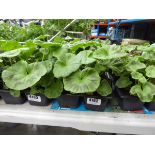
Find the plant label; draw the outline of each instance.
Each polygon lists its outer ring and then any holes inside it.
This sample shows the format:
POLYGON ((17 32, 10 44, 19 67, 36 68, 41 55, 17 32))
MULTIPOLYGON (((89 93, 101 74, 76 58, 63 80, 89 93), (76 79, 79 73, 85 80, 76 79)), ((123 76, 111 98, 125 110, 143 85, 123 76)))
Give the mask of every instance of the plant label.
POLYGON ((37 102, 41 102, 41 97, 40 96, 32 95, 26 95, 28 96, 28 100, 37 102))
POLYGON ((96 105, 101 105, 101 99, 91 98, 87 98, 87 104, 96 105))

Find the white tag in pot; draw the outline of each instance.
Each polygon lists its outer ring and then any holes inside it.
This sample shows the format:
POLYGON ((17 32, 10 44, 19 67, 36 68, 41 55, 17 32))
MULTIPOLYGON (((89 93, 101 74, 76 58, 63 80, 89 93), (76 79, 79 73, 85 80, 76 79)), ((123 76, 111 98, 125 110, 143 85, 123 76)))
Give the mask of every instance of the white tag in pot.
POLYGON ((91 98, 87 98, 87 104, 96 105, 101 105, 101 99, 91 98))
POLYGON ((29 102, 30 101, 41 102, 41 97, 40 96, 32 95, 27 95, 28 97, 29 102))

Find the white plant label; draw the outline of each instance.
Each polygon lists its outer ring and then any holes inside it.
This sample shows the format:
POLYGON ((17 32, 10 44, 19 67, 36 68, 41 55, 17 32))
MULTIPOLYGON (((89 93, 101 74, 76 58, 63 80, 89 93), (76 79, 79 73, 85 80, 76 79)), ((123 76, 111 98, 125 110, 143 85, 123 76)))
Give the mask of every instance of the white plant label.
POLYGON ((32 95, 28 95, 28 100, 37 102, 41 102, 41 97, 40 96, 32 95))
POLYGON ((87 98, 87 104, 96 105, 101 105, 101 99, 91 98, 87 98))

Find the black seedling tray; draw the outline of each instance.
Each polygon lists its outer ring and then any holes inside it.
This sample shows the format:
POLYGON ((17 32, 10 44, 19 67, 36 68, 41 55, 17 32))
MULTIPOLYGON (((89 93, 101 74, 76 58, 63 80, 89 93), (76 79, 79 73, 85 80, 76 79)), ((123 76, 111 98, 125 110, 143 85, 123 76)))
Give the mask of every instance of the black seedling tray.
POLYGON ((118 93, 119 103, 120 106, 122 110, 128 111, 141 110, 143 109, 143 104, 139 99, 138 97, 130 95, 128 91, 124 89, 118 89, 117 87, 116 92, 118 93))
POLYGON ((97 111, 104 111, 109 101, 112 97, 113 96, 104 97, 97 95, 85 95, 84 98, 84 103, 86 108, 90 110, 97 111))
POLYGON ((40 93, 33 95, 29 93, 25 93, 28 101, 31 105, 38 106, 48 106, 50 103, 50 99, 49 99, 44 95, 40 93))
POLYGON ((67 94, 62 94, 58 99, 58 101, 60 105, 61 108, 76 108, 80 105, 81 97, 79 95, 67 94))
POLYGON ((26 99, 25 95, 21 93, 21 96, 19 97, 15 97, 10 94, 9 90, 1 89, 0 90, 0 95, 7 105, 8 104, 21 104, 25 103, 26 99))

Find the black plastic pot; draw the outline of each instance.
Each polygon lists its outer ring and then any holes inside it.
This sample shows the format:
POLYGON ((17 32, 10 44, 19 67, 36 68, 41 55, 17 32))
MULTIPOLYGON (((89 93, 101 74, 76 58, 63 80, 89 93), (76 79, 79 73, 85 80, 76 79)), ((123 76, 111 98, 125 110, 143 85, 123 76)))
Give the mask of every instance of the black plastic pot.
POLYGON ((145 107, 149 110, 151 111, 155 111, 155 102, 151 102, 149 103, 145 103, 145 107))
POLYGON ((1 89, 0 90, 0 95, 7 105, 8 104, 21 104, 25 103, 26 99, 25 95, 24 95, 22 92, 20 97, 15 97, 10 94, 9 90, 1 89))
POLYGON ((38 106, 48 106, 50 103, 50 99, 49 99, 44 95, 39 93, 34 95, 32 95, 29 93, 25 93, 28 101, 31 105, 38 106))
POLYGON ((139 98, 135 96, 131 96, 127 90, 123 89, 119 89, 117 88, 116 90, 117 94, 118 92, 119 104, 122 110, 128 111, 141 110, 143 109, 143 104, 139 99, 139 98))
POLYGON ((58 102, 59 102, 61 108, 76 108, 80 105, 81 97, 78 95, 68 94, 64 94, 62 95, 58 98, 58 102))
POLYGON ((105 97, 104 97, 97 95, 85 95, 84 98, 84 103, 86 108, 90 110, 97 111, 104 111, 109 101, 112 97, 111 96, 105 97))

